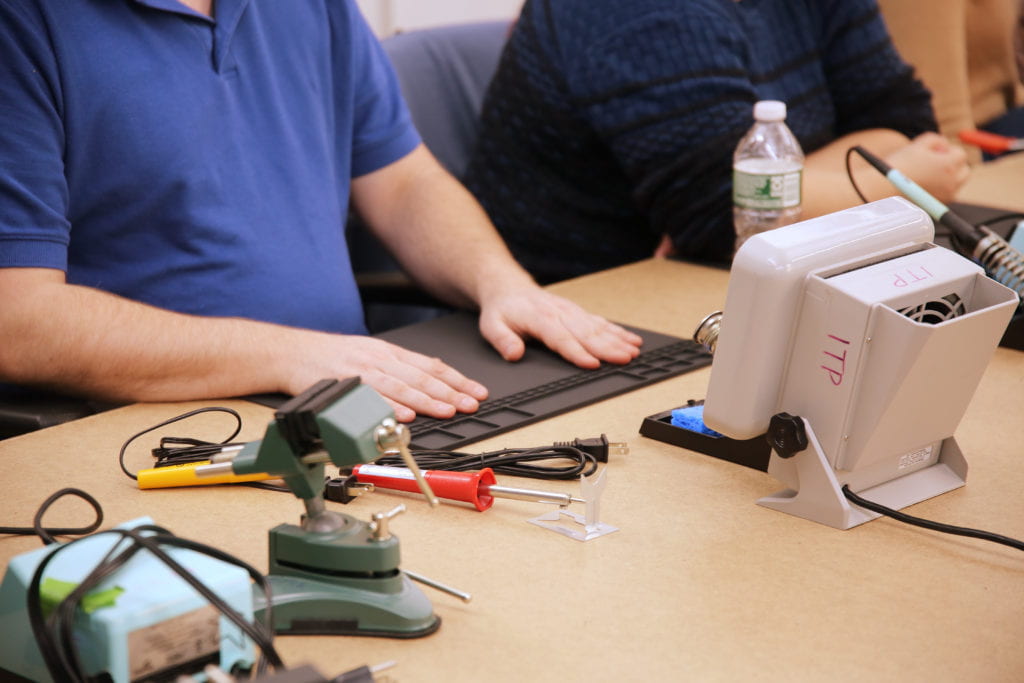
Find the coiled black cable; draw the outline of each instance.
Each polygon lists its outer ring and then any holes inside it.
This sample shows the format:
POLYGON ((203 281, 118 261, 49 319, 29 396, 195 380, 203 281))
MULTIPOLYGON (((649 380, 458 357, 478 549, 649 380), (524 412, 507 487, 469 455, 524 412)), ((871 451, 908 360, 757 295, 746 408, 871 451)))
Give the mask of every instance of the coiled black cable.
POLYGON ((240 415, 229 407, 211 406, 193 410, 161 422, 136 433, 124 442, 119 451, 119 464, 122 471, 133 480, 137 480, 137 475, 129 470, 125 463, 125 453, 130 444, 140 437, 167 425, 207 412, 220 412, 229 414, 235 418, 236 426, 233 432, 221 442, 210 442, 191 438, 165 437, 161 439, 161 447, 153 451, 157 467, 192 462, 198 462, 209 460, 211 456, 228 446, 240 445, 232 442, 242 429, 242 420, 240 415))
MULTIPOLYGON (((598 465, 595 456, 569 445, 553 445, 530 448, 509 448, 475 454, 462 452, 441 450, 412 450, 411 454, 419 467, 428 470, 473 471, 488 467, 496 473, 520 477, 550 480, 575 480, 582 476, 589 476, 597 471, 598 465), (551 461, 561 461, 568 464, 558 465, 551 461)), ((375 461, 380 465, 404 467, 404 462, 399 454, 387 454, 375 461)))

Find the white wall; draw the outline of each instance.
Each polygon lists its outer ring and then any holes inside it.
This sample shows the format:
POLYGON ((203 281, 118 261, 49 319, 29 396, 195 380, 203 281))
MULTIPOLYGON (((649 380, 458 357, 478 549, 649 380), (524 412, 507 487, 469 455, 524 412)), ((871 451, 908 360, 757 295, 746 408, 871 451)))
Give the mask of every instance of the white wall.
POLYGON ((383 37, 399 31, 453 23, 460 23, 507 18, 517 16, 524 0, 356 0, 365 17, 378 36, 383 37))

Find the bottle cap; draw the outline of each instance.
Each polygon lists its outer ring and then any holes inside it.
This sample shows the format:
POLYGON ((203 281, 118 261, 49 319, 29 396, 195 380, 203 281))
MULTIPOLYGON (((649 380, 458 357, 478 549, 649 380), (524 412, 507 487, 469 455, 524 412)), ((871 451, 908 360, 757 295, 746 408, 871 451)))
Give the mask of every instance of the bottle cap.
POLYGON ((754 118, 758 121, 785 121, 787 110, 785 102, 773 100, 758 101, 754 107, 754 118))

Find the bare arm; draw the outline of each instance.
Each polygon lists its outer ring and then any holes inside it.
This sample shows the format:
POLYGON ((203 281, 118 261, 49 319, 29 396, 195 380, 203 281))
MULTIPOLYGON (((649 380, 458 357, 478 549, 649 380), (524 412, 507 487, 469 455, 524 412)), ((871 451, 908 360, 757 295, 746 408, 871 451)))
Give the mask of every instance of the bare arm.
POLYGON ((640 338, 620 327, 538 287, 531 277, 516 263, 475 198, 439 165, 427 149, 421 146, 398 162, 353 181, 352 197, 359 212, 415 280, 437 296, 456 305, 479 307, 481 333, 508 361, 520 358, 525 350, 523 336, 536 337, 570 361, 582 367, 596 367, 601 360, 624 364, 637 355, 640 338))
MULTIPOLYGON (((803 218, 811 218, 862 203, 848 177, 845 165, 846 152, 851 146, 860 145, 902 172, 943 202, 950 202, 969 174, 965 152, 936 133, 924 133, 911 141, 896 131, 883 129, 861 131, 845 136, 807 156, 805 164, 803 218)), ((855 153, 851 159, 851 169, 858 188, 869 202, 900 193, 879 173, 855 153)))
MULTIPOLYGON (((924 133, 911 140, 897 131, 888 129, 872 129, 849 134, 808 155, 805 161, 802 194, 803 204, 802 219, 813 218, 861 204, 846 168, 846 153, 851 147, 860 145, 909 177, 942 202, 949 203, 970 174, 964 149, 953 145, 937 133, 924 133)), ((852 154, 850 168, 854 181, 868 202, 900 194, 892 184, 858 155, 852 154)), ((670 256, 676 251, 668 235, 663 236, 653 255, 658 258, 670 256)))
POLYGON ((204 319, 168 312, 88 288, 66 284, 63 272, 47 269, 13 268, 0 270, 0 322, 4 342, 0 347, 0 372, 6 380, 57 387, 106 398, 126 400, 160 400, 235 395, 246 392, 283 390, 285 386, 268 372, 252 373, 252 365, 272 363, 274 346, 284 341, 275 338, 270 327, 226 319, 204 319), (238 358, 229 355, 231 349, 241 349, 238 358))
MULTIPOLYGON (((174 313, 89 288, 67 284, 63 273, 53 269, 0 268, 0 379, 116 400, 156 401, 210 398, 279 391, 295 395, 322 378, 359 376, 391 402, 400 420, 411 420, 417 412, 441 418, 476 410, 487 389, 440 361, 371 337, 323 333, 237 318, 211 318, 174 313)), ((539 288, 514 262, 475 201, 422 150, 353 184, 353 193, 375 225, 381 225, 415 275, 434 285, 434 292, 455 303, 480 305, 482 333, 510 360, 523 353, 522 334, 538 336, 580 366, 597 365, 598 359, 625 362, 636 355, 639 338, 539 288), (402 163, 419 159, 426 165, 402 163)))
POLYGON ((360 376, 391 402, 400 420, 411 420, 415 411, 439 417, 451 416, 457 410, 472 412, 486 395, 485 389, 440 362, 370 337, 328 334, 242 319, 198 317, 169 312, 93 289, 66 284, 63 272, 48 269, 0 268, 0 379, 116 400, 159 401, 210 398, 280 391, 295 395, 325 377, 360 376))

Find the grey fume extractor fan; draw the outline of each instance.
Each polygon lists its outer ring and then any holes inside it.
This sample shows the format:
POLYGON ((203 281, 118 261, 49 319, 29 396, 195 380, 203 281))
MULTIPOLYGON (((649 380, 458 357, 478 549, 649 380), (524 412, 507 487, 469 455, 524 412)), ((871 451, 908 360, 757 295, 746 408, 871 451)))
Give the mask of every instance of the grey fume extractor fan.
POLYGON ((934 228, 929 216, 902 198, 889 198, 757 235, 746 242, 734 258, 724 312, 701 326, 718 334, 703 418, 707 426, 733 439, 750 439, 767 431, 773 446, 767 471, 788 488, 758 501, 762 505, 844 530, 879 516, 846 500, 842 487, 876 503, 898 509, 964 485, 968 466, 953 434, 1018 303, 1017 293, 986 276, 980 266, 952 251, 932 244, 934 228))

